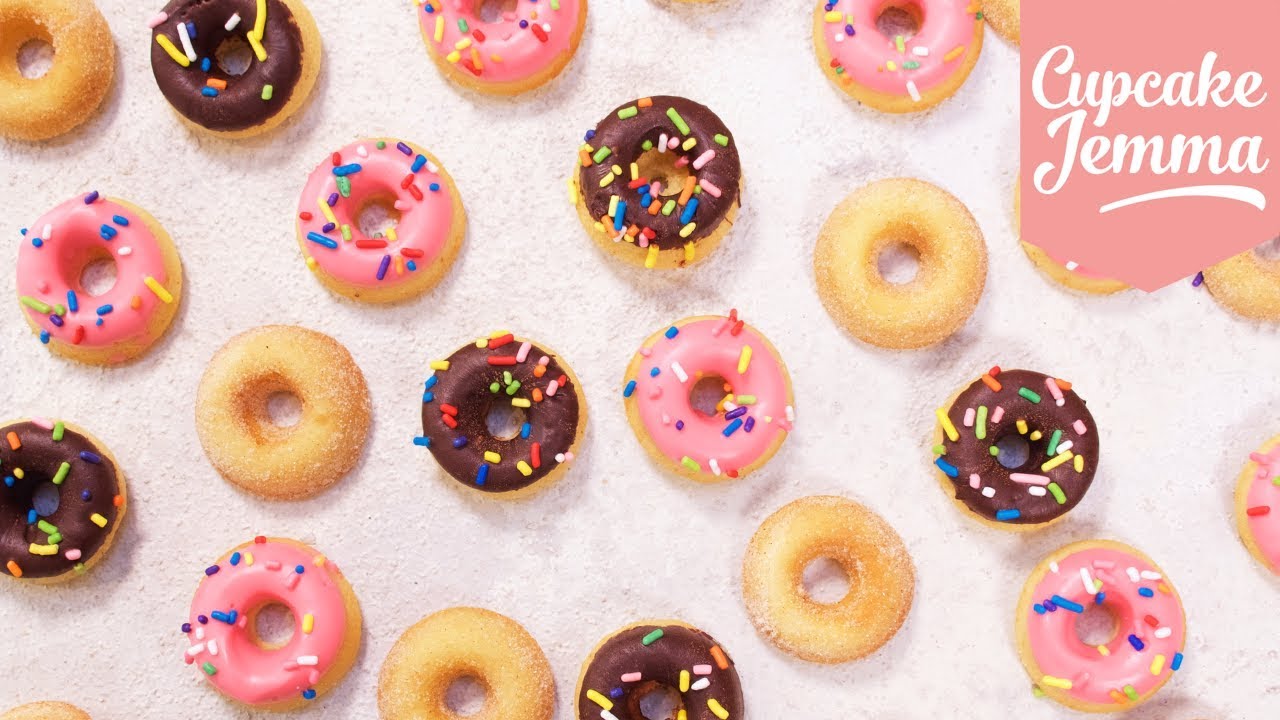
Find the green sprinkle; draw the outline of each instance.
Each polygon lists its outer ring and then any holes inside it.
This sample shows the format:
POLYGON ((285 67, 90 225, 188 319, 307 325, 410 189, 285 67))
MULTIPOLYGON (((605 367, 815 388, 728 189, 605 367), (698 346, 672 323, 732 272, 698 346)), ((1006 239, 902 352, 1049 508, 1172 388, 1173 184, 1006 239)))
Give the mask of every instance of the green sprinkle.
POLYGON ((905 44, 904 39, 902 35, 896 35, 895 38, 895 45, 899 53, 905 52, 905 44))
POLYGON ((669 216, 673 211, 676 205, 675 200, 668 200, 662 209, 662 214, 665 216, 669 216))
POLYGON ((217 673, 217 669, 209 662, 205 662, 202 666, 203 671, 208 675, 211 676, 215 675, 217 673))
POLYGON ((84 563, 78 561, 73 567, 74 572, 78 574, 82 574, 85 572, 85 568, 84 563))
POLYGON ((989 447, 989 454, 994 457, 998 456, 1001 453, 998 447, 993 445, 989 447))
POLYGON ((978 11, 975 16, 976 19, 980 20, 984 18, 984 14, 982 11, 978 11))
POLYGON ((466 35, 469 31, 469 27, 465 19, 459 18, 457 22, 460 32, 466 35))
POLYGON ((1056 429, 1051 436, 1047 448, 1047 454, 1051 457, 1058 454, 1057 449, 1063 433, 1060 429, 1056 429))
POLYGON ((265 84, 262 89, 261 96, 262 101, 268 101, 272 99, 274 90, 273 85, 269 84, 265 84))
POLYGON ((678 112, 673 108, 668 108, 666 113, 682 134, 689 135, 690 129, 678 112))
POLYGON ((1280 476, 1276 476, 1278 477, 1273 478, 1272 483, 1273 481, 1273 485, 1280 486, 1280 476))
POLYGON ((55 475, 52 479, 52 483, 55 485, 61 485, 67 476, 71 468, 69 462, 62 462, 55 475))
POLYGON ((835 70, 835 71, 838 75, 844 74, 845 70, 843 66, 837 66, 835 70))
POLYGON ((63 539, 60 533, 54 532, 48 536, 47 544, 55 545, 59 544, 63 539))
POLYGON ((54 314, 55 314, 61 317, 66 315, 67 310, 65 306, 61 304, 54 305, 54 314))
POLYGON ((1058 504, 1062 505, 1066 503, 1066 497, 1060 486, 1055 482, 1050 482, 1047 488, 1054 497, 1058 504))
POLYGON ((352 234, 350 226, 347 224, 343 224, 341 228, 341 233, 344 239, 344 241, 349 242, 352 240, 352 234))
POLYGON ((508 385, 506 389, 506 395, 513 396, 520 388, 522 383, 516 381, 508 385))
POLYGON ((988 410, 987 406, 983 405, 978 408, 975 426, 975 432, 977 439, 981 440, 986 438, 987 430, 987 418, 988 410))
POLYGON ((336 178, 336 184, 340 194, 343 198, 349 198, 351 191, 351 184, 349 178, 344 176, 340 176, 336 178))
POLYGON ((736 400, 737 404, 742 405, 751 405, 757 403, 757 396, 753 395, 738 395, 736 400))
POLYGON ((934 454, 942 456, 946 455, 946 449, 945 445, 940 444, 933 446, 932 451, 934 454))
MULTIPOLYGON (((664 636, 664 631, 660 628, 654 630, 642 638, 642 644, 645 646, 649 646, 664 636)), ((687 456, 685 459, 688 460, 687 456)))
POLYGON ((551 0, 550 6, 552 10, 560 10, 560 4, 559 0, 551 0))
POLYGON ((52 439, 57 442, 59 442, 63 439, 65 427, 63 422, 59 420, 55 422, 54 428, 52 432, 52 439))
POLYGON ((380 140, 376 142, 375 147, 380 150, 385 149, 386 145, 385 141, 380 140))
POLYGON ((58 533, 58 528, 45 520, 39 519, 37 522, 37 526, 41 532, 43 532, 51 536, 58 533))
POLYGON ((628 119, 638 115, 638 107, 633 105, 619 110, 617 114, 620 119, 628 119))
POLYGON ((917 61, 907 61, 903 63, 904 69, 910 70, 914 70, 920 68, 920 63, 917 61))
POLYGON ((41 313, 49 313, 52 311, 52 307, 32 297, 23 295, 20 299, 20 302, 26 306, 41 313))
POLYGON ((503 371, 503 381, 506 385, 512 383, 514 379, 510 371, 503 371))
POLYGON ((729 142, 728 136, 721 134, 716 134, 714 137, 714 141, 719 145, 723 147, 727 146, 729 142))
POLYGON ((1037 698, 1041 698, 1045 697, 1045 692, 1037 685, 1032 685, 1032 690, 1033 696, 1037 698))
POLYGON ((593 159, 596 163, 600 163, 606 158, 610 156, 612 151, 606 146, 602 146, 593 154, 593 159))
POLYGON ((1138 695, 1136 691, 1132 685, 1125 685, 1123 689, 1126 696, 1131 700, 1138 700, 1138 695))
POLYGON ((1018 394, 1033 403, 1039 404, 1041 400, 1041 396, 1033 391, 1025 387, 1021 387, 1018 391, 1018 394))
POLYGON ((684 456, 681 461, 682 465, 689 470, 695 472, 700 472, 701 468, 699 464, 688 456, 684 456))
POLYGON ((654 146, 653 142, 649 140, 645 140, 642 144, 642 150, 647 151, 652 150, 654 146))
POLYGON ((500 384, 495 381, 489 387, 491 393, 498 393, 501 388, 500 384))

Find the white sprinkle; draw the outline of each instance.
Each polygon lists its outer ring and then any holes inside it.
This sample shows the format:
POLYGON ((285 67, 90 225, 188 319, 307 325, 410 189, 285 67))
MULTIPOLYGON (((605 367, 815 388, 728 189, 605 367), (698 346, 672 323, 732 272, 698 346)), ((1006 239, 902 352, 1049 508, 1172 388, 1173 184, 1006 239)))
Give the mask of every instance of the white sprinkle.
POLYGON ((216 639, 210 639, 207 644, 208 649, 209 653, 213 656, 218 656, 218 647, 216 639))
POLYGON ((190 61, 195 62, 198 58, 195 52, 190 39, 187 28, 185 23, 178 23, 177 26, 180 40, 186 55, 190 61))
POLYGON ((43 229, 42 234, 42 239, 47 242, 51 239, 52 235, 52 224, 46 224, 43 229))
POLYGON ((187 655, 193 657, 198 655, 205 650, 205 643, 197 643, 197 644, 190 646, 186 652, 187 655))
POLYGON ((1073 443, 1071 441, 1067 441, 1062 443, 1058 447, 1058 453, 1056 454, 1061 454, 1069 450, 1073 447, 1073 443))
POLYGON ((975 416, 975 409, 971 407, 966 409, 963 418, 963 425, 965 428, 974 426, 975 416))
POLYGON ((909 80, 906 84, 907 89, 914 102, 920 102, 921 98, 920 94, 914 82, 909 80))
POLYGON ((671 420, 669 415, 663 412, 662 419, 663 426, 670 425, 671 420))
POLYGON ((1139 574, 1142 579, 1153 580, 1158 580, 1162 579, 1162 575, 1153 571, 1143 571, 1139 574))
POLYGON ((739 407, 736 404, 730 401, 724 401, 723 406, 725 412, 731 412, 739 407))
POLYGON ((123 256, 127 256, 131 255, 132 251, 130 246, 123 246, 118 249, 118 254, 123 257, 123 256))
POLYGON ((704 677, 695 682, 690 686, 691 690, 698 691, 703 690, 710 686, 711 682, 709 678, 704 677))
POLYGON ((844 41, 846 36, 842 33, 837 33, 834 37, 835 42, 840 43, 844 41))
POLYGON ((549 23, 545 23, 541 26, 545 32, 550 33, 552 29, 552 27, 549 23))
POLYGON ((1080 575, 1085 589, 1088 594, 1092 595, 1097 593, 1097 589, 1087 567, 1080 567, 1080 575))
POLYGON ((1171 628, 1167 627, 1161 627, 1156 629, 1153 634, 1155 638, 1159 639, 1163 639, 1167 638, 1171 636, 1172 632, 1171 628))
POLYGON ((665 153, 666 149, 667 149, 668 137, 664 132, 660 136, 659 141, 657 147, 659 153, 665 153))
POLYGON ((988 486, 982 489, 982 493, 984 497, 991 498, 996 494, 995 488, 988 486))
POLYGON ((516 355, 516 362, 522 363, 526 360, 531 349, 531 342, 526 341, 521 344, 516 355))
POLYGON ((721 476, 721 471, 718 462, 714 457, 709 460, 709 464, 715 476, 721 476))
POLYGON ((600 717, 604 720, 620 720, 613 714, 607 710, 601 710, 600 717))
POLYGON ((238 13, 234 13, 227 21, 224 26, 225 30, 229 32, 234 30, 242 20, 238 13))
POLYGON ((922 46, 916 46, 912 48, 912 53, 917 56, 922 57, 926 57, 929 55, 929 51, 928 47, 922 46))
POLYGON ((148 28, 153 29, 166 22, 168 18, 168 14, 162 11, 151 17, 147 22, 148 28))
POLYGON ((1128 567, 1126 572, 1130 580, 1135 583, 1139 582, 1140 578, 1140 574, 1135 567, 1128 567))
POLYGON ((360 144, 362 145, 357 146, 356 151, 359 156, 366 159, 369 155, 366 145, 360 144))
POLYGON ((195 636, 197 640, 202 640, 205 636, 205 632, 203 627, 198 626, 195 632, 195 636))
POLYGON ((793 406, 788 405, 785 409, 785 416, 788 422, 794 422, 795 418, 795 412, 793 406))
POLYGON ((688 382, 688 375, 679 363, 673 361, 670 366, 672 371, 682 383, 688 382))
POLYGON ((314 666, 318 664, 318 657, 314 655, 308 655, 304 656, 300 656, 296 659, 299 666, 314 666))
POLYGON ((1057 574, 1059 571, 1059 567, 1058 562, 1054 561, 1049 564, 1051 572, 1057 574))
POLYGON ((434 174, 438 174, 439 168, 433 161, 428 160, 425 166, 428 171, 434 174))
POLYGON ((565 460, 565 455, 562 453, 557 453, 555 456, 555 461, 558 463, 563 463, 565 460))
POLYGON ((1069 261, 1065 263, 1066 270, 1067 268, 1070 272, 1076 270, 1079 266, 1077 262, 1073 261, 1069 261))
POLYGON ((1033 496, 1040 497, 1047 495, 1047 491, 1044 487, 1036 486, 1031 486, 1027 488, 1028 493, 1033 496))

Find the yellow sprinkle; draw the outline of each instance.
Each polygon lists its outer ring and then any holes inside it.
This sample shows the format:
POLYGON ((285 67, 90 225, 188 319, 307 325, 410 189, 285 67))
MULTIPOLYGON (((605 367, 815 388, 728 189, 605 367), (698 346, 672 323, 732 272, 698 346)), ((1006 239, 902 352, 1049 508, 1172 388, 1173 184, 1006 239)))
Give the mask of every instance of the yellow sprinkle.
POLYGON ((949 440, 953 442, 958 442, 960 435, 943 408, 939 408, 935 410, 935 414, 949 440))
POLYGON ((253 565, 254 561, 254 557, 251 552, 245 552, 242 559, 245 565, 253 565))
POLYGON ((447 371, 450 366, 450 362, 446 360, 438 360, 430 362, 429 367, 433 370, 447 371))
POLYGON ((326 198, 322 196, 317 200, 320 210, 328 222, 336 225, 337 221, 332 209, 329 205, 326 198))
POLYGON ((687 720, 687 711, 683 709, 679 709, 677 717, 677 720, 687 720))
POLYGON ((886 63, 886 69, 891 72, 896 71, 897 67, 895 62, 889 59, 886 63))
POLYGON ((170 41, 168 37, 162 34, 157 34, 156 38, 157 42, 173 60, 183 67, 189 67, 191 61, 170 41))
POLYGON ((259 62, 265 62, 268 56, 264 47, 261 42, 260 38, 250 33, 247 37, 250 46, 253 50, 259 62))
POLYGON ((459 63, 461 56, 459 52, 455 50, 456 51, 451 52, 446 56, 446 60, 451 63, 459 63))
POLYGON ((1036 430, 1029 435, 1029 439, 1032 441, 1036 441, 1040 440, 1043 436, 1042 431, 1036 430))
POLYGON ((455 43, 455 49, 460 50, 466 49, 471 46, 472 42, 471 38, 465 37, 455 43))
POLYGON ((681 693, 685 693, 689 691, 691 678, 689 670, 680 670, 679 686, 679 690, 681 693))
POLYGON ((578 193, 577 188, 576 178, 571 177, 567 179, 567 186, 569 203, 572 205, 577 205, 577 197, 578 193))
POLYGON ((611 165, 611 169, 614 175, 621 176, 623 171, 621 167, 616 164, 611 165))
POLYGON ((163 286, 151 276, 146 276, 144 279, 144 284, 163 302, 170 305, 174 300, 172 294, 163 286))
POLYGON ((832 10, 825 13, 824 18, 825 22, 830 23, 837 23, 842 21, 843 15, 841 12, 832 10))
POLYGON ((442 42, 444 33, 445 24, 443 15, 437 15, 434 33, 434 41, 438 43, 442 42))
POLYGON ((1068 450, 1056 456, 1041 466, 1041 472, 1047 472, 1057 467, 1073 457, 1072 451, 1068 450))
POLYGON ((490 463, 501 463, 501 457, 498 453, 491 451, 486 451, 483 456, 486 461, 490 463))
POLYGON ((611 172, 610 172, 601 179, 598 186, 602 188, 606 187, 613 182, 616 176, 611 172))
POLYGON ((748 345, 743 345, 737 365, 737 370, 740 375, 746 373, 752 357, 752 348, 748 345))
POLYGON ((639 172, 638 163, 632 162, 630 165, 630 172, 631 180, 637 180, 639 177, 639 172))
POLYGON ((33 555, 50 556, 57 554, 58 550, 58 545, 55 544, 43 545, 32 543, 29 546, 29 553, 33 555))
POLYGON ((607 711, 612 709, 613 705, 612 701, 598 692, 592 689, 588 689, 586 694, 588 699, 595 703, 607 711))
POLYGON ((685 238, 689 237, 696 228, 696 223, 690 222, 681 228, 679 232, 680 237, 685 238))
POLYGON ((509 334, 513 334, 510 330, 506 329, 500 329, 494 331, 490 333, 489 338, 492 339, 497 339, 509 334))
POLYGON ((1072 689, 1072 682, 1067 679, 1046 675, 1041 679, 1041 684, 1062 689, 1072 689))
POLYGON ((1024 419, 1018 419, 1016 422, 1016 426, 1019 434, 1026 434, 1028 430, 1028 425, 1024 419))
POLYGON ((727 720, 730 716, 729 712, 715 699, 708 699, 707 704, 712 713, 721 720, 727 720))
POLYGON ((491 62, 492 61, 495 63, 502 63, 503 59, 499 54, 494 53, 490 55, 491 62))
POLYGON ((323 567, 326 563, 326 558, 322 555, 318 555, 313 558, 313 564, 318 567, 323 567))
POLYGON ((682 145, 682 149, 686 151, 691 149, 696 146, 697 142, 696 138, 692 137, 686 139, 682 145))
POLYGON ((1163 668, 1166 657, 1162 654, 1160 654, 1155 656, 1150 666, 1150 671, 1152 675, 1159 675, 1163 668))
POLYGON ((386 229, 386 236, 388 240, 392 242, 396 242, 398 238, 394 226, 386 229))
POLYGON ((267 5, 266 0, 257 0, 256 5, 256 14, 254 24, 251 35, 260 39, 264 36, 265 28, 265 24, 267 16, 267 5))
POLYGON ((25 471, 21 468, 15 468, 13 471, 13 475, 18 479, 24 479, 25 475, 25 471))
POLYGON ((1076 455, 1074 458, 1074 468, 1077 473, 1082 473, 1084 468, 1084 459, 1082 455, 1076 455))
POLYGON ((619 196, 615 195, 611 195, 607 212, 607 216, 612 218, 616 216, 617 207, 620 200, 619 196))
POLYGON ((532 468, 524 461, 522 460, 517 462, 517 468, 523 476, 528 477, 532 474, 532 468))
POLYGON ((961 45, 954 48, 944 55, 944 62, 950 62, 954 60, 965 52, 965 46, 961 45))
POLYGON ((310 634, 314 628, 314 618, 312 614, 308 613, 302 617, 302 631, 306 634, 310 634))
POLYGON ((511 405, 515 407, 524 408, 529 408, 531 404, 530 400, 523 398, 513 398, 511 401, 511 405))
POLYGON ((101 528, 107 526, 107 519, 100 514, 94 512, 89 519, 96 525, 101 528))
POLYGON ((696 247, 694 242, 687 242, 685 245, 685 256, 684 258, 686 263, 691 263, 695 260, 696 252, 696 247))
POLYGON ((651 269, 655 267, 657 262, 659 251, 659 247, 655 244, 650 244, 644 264, 646 268, 651 269))
POLYGON ((306 259, 306 264, 309 269, 315 270, 318 264, 314 257, 308 256, 306 259))
POLYGON ((1100 645, 1096 648, 1100 655, 1104 656, 1109 656, 1110 652, 1107 646, 1103 645, 1100 645))

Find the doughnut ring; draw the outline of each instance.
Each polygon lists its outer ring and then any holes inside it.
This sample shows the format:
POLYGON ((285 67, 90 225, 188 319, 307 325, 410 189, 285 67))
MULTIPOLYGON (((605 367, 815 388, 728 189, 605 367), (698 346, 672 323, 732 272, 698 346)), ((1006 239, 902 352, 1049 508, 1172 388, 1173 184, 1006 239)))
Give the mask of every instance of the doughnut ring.
MULTIPOLYGON (((1074 262, 1060 262, 1052 257, 1043 249, 1024 240, 1020 240, 1020 245, 1027 256, 1039 270, 1060 284, 1073 289, 1096 294, 1112 294, 1130 288, 1126 283, 1100 275, 1074 262)), ((1014 185, 1014 204, 1015 228, 1020 235, 1021 231, 1020 216, 1020 191, 1021 183, 1019 179, 1014 185)))
POLYGON ((1239 534, 1246 547, 1255 558, 1273 573, 1280 575, 1280 435, 1269 440, 1255 452, 1250 453, 1249 460, 1238 477, 1235 495, 1235 512, 1239 534))
POLYGON ((91 720, 89 715, 77 707, 67 703, 52 701, 41 701, 23 705, 9 710, 0 716, 0 720, 91 720))
POLYGON ((983 17, 994 30, 1008 41, 1016 45, 1020 45, 1021 28, 1020 23, 1020 0, 984 0, 982 4, 983 17))
POLYGON ((1204 270, 1205 284, 1213 296, 1220 304, 1239 315, 1254 320, 1272 321, 1280 320, 1280 259, 1265 259, 1254 249, 1227 259, 1204 270))

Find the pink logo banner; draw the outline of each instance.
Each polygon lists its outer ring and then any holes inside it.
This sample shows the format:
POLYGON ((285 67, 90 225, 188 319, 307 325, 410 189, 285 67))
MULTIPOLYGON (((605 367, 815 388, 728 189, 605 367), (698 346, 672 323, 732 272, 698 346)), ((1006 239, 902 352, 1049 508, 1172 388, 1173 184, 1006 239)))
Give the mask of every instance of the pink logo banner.
POLYGON ((1280 235, 1280 169, 1273 157, 1280 149, 1280 1, 1257 0, 1216 7, 1179 0, 1031 0, 1022 3, 1021 136, 1021 238, 1044 249, 1052 258, 1085 275, 1114 278, 1150 292, 1280 235))

